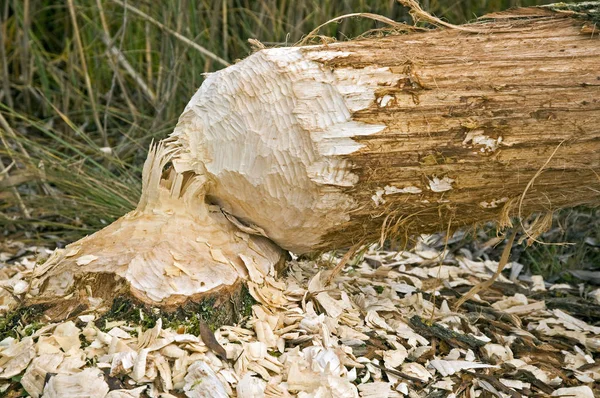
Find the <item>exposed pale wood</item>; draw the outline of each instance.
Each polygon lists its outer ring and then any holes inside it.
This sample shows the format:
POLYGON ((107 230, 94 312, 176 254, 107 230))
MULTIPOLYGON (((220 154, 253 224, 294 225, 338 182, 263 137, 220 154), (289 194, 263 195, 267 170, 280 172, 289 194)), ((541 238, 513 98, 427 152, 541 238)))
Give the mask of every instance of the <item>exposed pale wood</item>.
POLYGON ((275 283, 275 264, 283 257, 279 247, 299 253, 345 247, 386 236, 403 235, 448 229, 489 220, 507 222, 509 215, 527 215, 535 211, 550 212, 564 206, 599 203, 600 190, 600 41, 586 21, 547 10, 531 9, 498 14, 465 30, 438 30, 318 46, 266 49, 208 77, 185 109, 173 134, 152 150, 145 167, 143 194, 137 209, 101 231, 67 247, 35 271, 31 294, 35 303, 75 294, 74 300, 92 296, 107 286, 105 278, 113 276, 116 288, 145 303, 170 307, 216 295, 228 296, 238 292, 244 281, 275 283))
MULTIPOLYGON (((282 257, 282 250, 265 238, 245 233, 229 222, 220 209, 205 203, 206 179, 201 175, 179 174, 172 169, 162 174, 173 153, 160 144, 151 149, 143 174, 143 192, 137 208, 102 230, 56 251, 45 263, 35 268, 32 277, 29 304, 50 304, 49 317, 59 319, 100 307, 107 309, 114 298, 122 295, 129 296, 139 303, 174 309, 189 302, 204 302, 217 296, 216 305, 229 305, 229 299, 241 300, 242 279, 262 284, 266 278, 274 276, 275 267, 282 257)), ((237 318, 235 311, 229 311, 231 321, 237 318)))

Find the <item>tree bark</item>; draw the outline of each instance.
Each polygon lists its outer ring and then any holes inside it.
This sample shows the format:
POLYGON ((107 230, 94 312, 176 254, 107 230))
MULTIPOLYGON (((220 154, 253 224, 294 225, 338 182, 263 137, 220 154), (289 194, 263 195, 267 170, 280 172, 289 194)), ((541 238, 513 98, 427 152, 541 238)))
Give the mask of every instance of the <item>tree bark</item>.
POLYGON ((333 249, 390 236, 444 230, 489 220, 507 222, 509 216, 553 211, 561 207, 600 202, 600 38, 584 14, 557 12, 548 8, 530 8, 496 14, 459 29, 433 30, 325 45, 262 50, 234 65, 209 76, 187 106, 173 134, 151 152, 144 171, 144 194, 137 209, 104 230, 70 246, 36 271, 33 297, 59 297, 89 284, 89 275, 114 274, 139 301, 158 305, 174 305, 236 290, 241 279, 261 284, 276 276, 273 265, 282 257, 279 247, 298 253, 333 249), (168 161, 173 167, 161 175, 168 161))

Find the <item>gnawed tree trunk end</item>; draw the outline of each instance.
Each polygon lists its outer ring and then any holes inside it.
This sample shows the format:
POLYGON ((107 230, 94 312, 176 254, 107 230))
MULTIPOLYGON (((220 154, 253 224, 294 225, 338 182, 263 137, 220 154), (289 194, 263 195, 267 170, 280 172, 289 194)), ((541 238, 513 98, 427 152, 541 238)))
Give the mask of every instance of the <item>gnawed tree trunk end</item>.
POLYGON ((498 14, 484 22, 468 25, 462 30, 439 30, 327 45, 263 50, 220 72, 210 75, 188 104, 172 136, 185 150, 177 161, 186 164, 199 159, 214 185, 209 194, 212 200, 237 219, 256 226, 281 247, 299 253, 343 247, 388 236, 419 234, 494 220, 508 221, 510 216, 526 217, 536 211, 551 212, 562 207, 598 202, 600 159, 600 39, 586 28, 589 22, 544 9, 524 9, 498 14))
POLYGON ((119 296, 130 296, 136 303, 162 307, 166 310, 173 310, 189 303, 211 303, 225 320, 237 320, 236 308, 243 307, 242 280, 262 283, 267 278, 275 276, 275 266, 284 260, 282 250, 266 238, 242 232, 230 222, 217 206, 206 204, 207 179, 201 175, 187 172, 178 174, 172 166, 163 174, 166 165, 177 152, 177 148, 161 144, 151 149, 143 171, 143 193, 137 208, 102 230, 53 253, 50 259, 34 270, 30 293, 33 297, 31 304, 53 304, 49 315, 54 318, 71 316, 87 310, 110 307, 113 299, 119 296))
POLYGON ((152 150, 144 168, 144 189, 138 208, 101 231, 67 247, 34 272, 31 302, 59 302, 69 296, 73 306, 100 296, 109 300, 117 291, 148 304, 170 308, 216 296, 223 303, 245 284, 275 283, 275 267, 286 250, 301 253, 345 247, 390 236, 446 230, 490 220, 505 221, 511 216, 553 211, 562 207, 600 202, 600 40, 587 21, 547 9, 532 8, 501 13, 461 29, 439 30, 318 46, 266 49, 208 77, 189 103, 172 135, 152 150))

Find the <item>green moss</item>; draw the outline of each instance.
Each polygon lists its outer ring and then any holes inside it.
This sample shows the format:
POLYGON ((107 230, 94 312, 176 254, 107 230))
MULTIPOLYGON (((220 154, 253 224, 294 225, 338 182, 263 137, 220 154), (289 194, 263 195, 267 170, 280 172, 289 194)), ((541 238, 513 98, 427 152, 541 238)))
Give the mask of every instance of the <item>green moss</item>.
POLYGON ((374 288, 378 294, 379 294, 383 293, 384 289, 384 287, 382 286, 374 286, 374 288))
POLYGON ((279 358, 282 354, 282 353, 278 351, 268 351, 269 355, 274 356, 272 357, 279 358))
MULTIPOLYGON (((79 336, 80 344, 81 344, 81 348, 85 349, 86 348, 91 344, 91 342, 87 340, 85 336, 84 336, 82 332, 79 336)), ((77 325, 80 326, 81 328, 81 325, 77 325)))
MULTIPOLYGON (((110 310, 99 318, 96 324, 101 330, 106 331, 106 322, 124 321, 131 325, 141 325, 143 330, 154 327, 158 319, 162 318, 163 328, 171 328, 175 330, 184 328, 186 333, 190 333, 196 335, 200 335, 200 322, 204 323, 213 331, 225 324, 238 322, 252 314, 252 306, 256 303, 245 286, 237 296, 233 297, 229 302, 218 304, 215 298, 209 298, 199 303, 190 303, 174 311, 168 312, 156 307, 148 306, 124 296, 120 296, 114 299, 110 310)), ((43 313, 47 308, 47 306, 36 305, 36 306, 23 307, 11 312, 0 318, 0 340, 9 337, 30 336, 45 324, 40 321, 43 313)), ((90 345, 83 336, 79 336, 83 346, 90 345)))
POLYGON ((242 318, 250 317, 252 314, 252 306, 256 304, 256 300, 252 297, 250 293, 246 287, 245 286, 242 290, 241 295, 241 303, 242 307, 241 310, 241 314, 240 312, 242 318))
POLYGON ((29 336, 42 327, 44 324, 40 322, 41 316, 46 307, 39 305, 34 306, 22 307, 8 313, 4 316, 0 318, 0 341, 8 337, 29 336))
POLYGON ((154 327, 160 317, 164 328, 178 329, 184 328, 186 333, 190 333, 196 335, 200 335, 200 322, 204 323, 213 331, 225 324, 236 322, 252 314, 252 306, 256 303, 245 286, 237 297, 232 297, 228 303, 218 304, 215 298, 210 298, 198 303, 189 303, 171 312, 164 311, 156 307, 152 307, 136 302, 130 298, 121 296, 114 299, 111 309, 98 320, 97 325, 100 329, 106 331, 106 323, 114 321, 124 321, 132 325, 141 325, 144 330, 154 327))
POLYGON ((157 318, 153 317, 151 312, 144 306, 136 303, 127 297, 120 296, 114 299, 110 310, 105 314, 99 318, 96 324, 101 330, 106 331, 106 323, 116 321, 124 321, 131 324, 142 325, 144 329, 154 327, 156 323, 157 318))

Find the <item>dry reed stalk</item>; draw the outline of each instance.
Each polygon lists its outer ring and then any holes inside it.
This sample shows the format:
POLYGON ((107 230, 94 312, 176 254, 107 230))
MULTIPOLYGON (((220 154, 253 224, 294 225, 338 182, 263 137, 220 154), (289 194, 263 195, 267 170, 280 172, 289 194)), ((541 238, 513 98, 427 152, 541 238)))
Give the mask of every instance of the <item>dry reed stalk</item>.
POLYGON ((481 291, 486 289, 493 285, 493 284, 500 275, 506 265, 507 264, 514 241, 519 228, 515 228, 512 232, 503 251, 496 271, 490 279, 484 282, 478 284, 474 286, 464 295, 456 302, 454 307, 456 311, 467 301, 477 294, 481 291))
POLYGON ((172 35, 182 42, 195 49, 224 66, 228 66, 231 64, 215 54, 204 47, 197 44, 192 41, 179 33, 171 29, 163 24, 137 8, 127 3, 125 3, 119 0, 111 0, 115 3, 131 11, 143 19, 153 24, 158 27, 162 30, 172 35))
POLYGON ((68 0, 68 5, 69 11, 73 25, 73 31, 77 49, 78 51, 86 88, 88 92, 88 96, 92 110, 94 120, 101 135, 104 147, 110 147, 107 134, 100 121, 96 101, 96 96, 92 87, 91 81, 88 70, 87 63, 79 29, 76 12, 73 0, 68 0))

